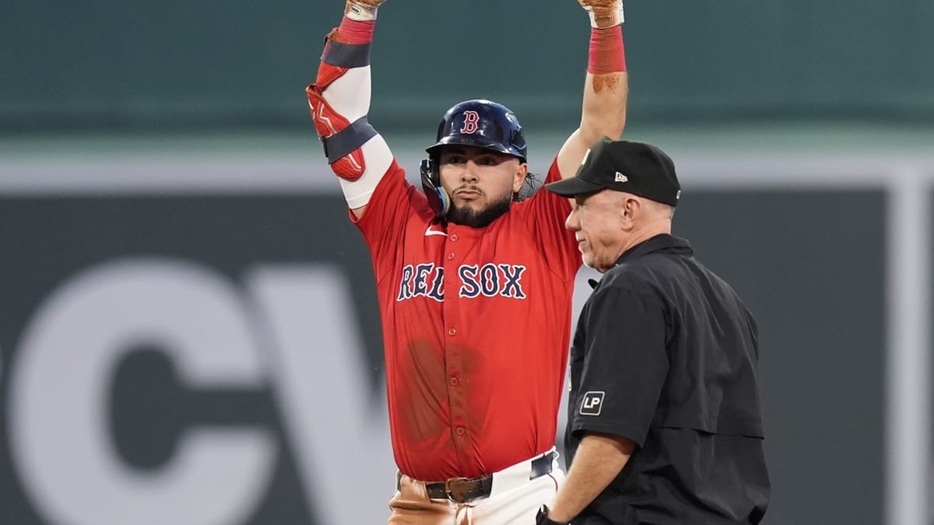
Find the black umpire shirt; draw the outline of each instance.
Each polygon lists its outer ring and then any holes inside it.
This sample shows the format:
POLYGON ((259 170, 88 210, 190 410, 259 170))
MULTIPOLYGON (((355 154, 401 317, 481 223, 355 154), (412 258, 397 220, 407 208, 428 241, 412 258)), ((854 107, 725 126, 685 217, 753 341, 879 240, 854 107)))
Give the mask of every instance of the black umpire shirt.
POLYGON ((623 436, 638 446, 619 476, 571 523, 576 524, 702 524, 709 525, 758 523, 767 509, 770 487, 762 443, 763 433, 759 394, 757 334, 756 322, 731 287, 696 260, 688 241, 660 234, 626 251, 595 286, 579 317, 570 357, 571 388, 566 446, 569 466, 584 433, 594 432, 623 436))

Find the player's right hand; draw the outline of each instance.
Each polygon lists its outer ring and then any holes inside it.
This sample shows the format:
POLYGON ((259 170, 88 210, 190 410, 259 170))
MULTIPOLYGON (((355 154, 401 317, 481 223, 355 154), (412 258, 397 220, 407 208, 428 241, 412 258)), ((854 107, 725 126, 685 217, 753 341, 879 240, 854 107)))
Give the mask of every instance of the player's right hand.
POLYGON ((590 15, 592 26, 598 28, 607 28, 622 24, 624 20, 622 0, 578 0, 578 2, 590 15))

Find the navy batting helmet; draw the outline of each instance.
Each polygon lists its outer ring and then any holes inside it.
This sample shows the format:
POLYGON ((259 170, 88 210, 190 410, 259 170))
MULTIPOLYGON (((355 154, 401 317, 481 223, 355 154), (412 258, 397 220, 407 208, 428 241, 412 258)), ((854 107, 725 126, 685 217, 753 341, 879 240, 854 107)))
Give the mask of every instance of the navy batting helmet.
POLYGON ((503 105, 488 100, 476 99, 458 103, 447 111, 443 117, 438 129, 437 142, 426 150, 431 156, 436 157, 443 146, 452 145, 473 146, 492 150, 520 158, 522 162, 527 162, 527 144, 520 124, 514 113, 503 105))
POLYGON ((476 99, 458 103, 445 113, 439 126, 436 143, 425 150, 429 153, 429 158, 422 161, 420 168, 422 185, 431 207, 438 218, 444 218, 450 206, 450 198, 441 186, 438 165, 440 149, 446 146, 472 146, 491 150, 519 158, 523 163, 527 162, 527 144, 520 124, 514 113, 503 105, 488 100, 476 99))

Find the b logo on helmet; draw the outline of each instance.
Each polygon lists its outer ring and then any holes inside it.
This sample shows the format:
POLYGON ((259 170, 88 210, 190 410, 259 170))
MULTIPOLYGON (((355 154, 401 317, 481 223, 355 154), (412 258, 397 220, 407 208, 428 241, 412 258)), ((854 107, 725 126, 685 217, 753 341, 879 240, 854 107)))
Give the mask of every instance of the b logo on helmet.
POLYGON ((459 133, 468 134, 473 134, 478 130, 479 116, 478 111, 469 110, 464 112, 464 121, 459 133))

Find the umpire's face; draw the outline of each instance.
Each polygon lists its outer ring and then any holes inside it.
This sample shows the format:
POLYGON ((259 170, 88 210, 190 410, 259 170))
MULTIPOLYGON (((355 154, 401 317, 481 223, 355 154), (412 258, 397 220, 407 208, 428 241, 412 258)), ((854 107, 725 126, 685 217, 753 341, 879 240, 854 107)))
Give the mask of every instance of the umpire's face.
POLYGON ((572 210, 566 221, 566 228, 575 233, 584 264, 603 273, 611 269, 619 258, 625 251, 650 238, 663 233, 670 233, 672 216, 674 210, 671 206, 626 192, 605 189, 597 192, 577 195, 572 202, 572 210))
POLYGON ((603 273, 611 268, 621 254, 629 236, 625 205, 627 194, 607 189, 592 193, 577 195, 572 202, 572 210, 566 221, 566 228, 575 233, 584 264, 603 273))
POLYGON ((441 152, 439 157, 441 185, 451 198, 452 209, 448 217, 448 221, 475 227, 484 227, 508 209, 514 194, 520 190, 527 174, 527 165, 513 156, 482 148, 471 146, 447 146, 441 152))

